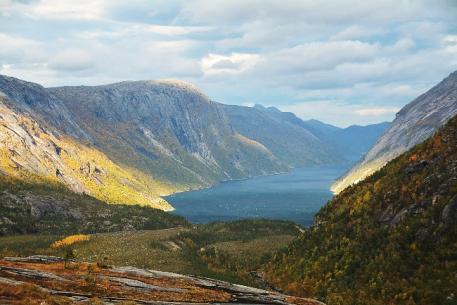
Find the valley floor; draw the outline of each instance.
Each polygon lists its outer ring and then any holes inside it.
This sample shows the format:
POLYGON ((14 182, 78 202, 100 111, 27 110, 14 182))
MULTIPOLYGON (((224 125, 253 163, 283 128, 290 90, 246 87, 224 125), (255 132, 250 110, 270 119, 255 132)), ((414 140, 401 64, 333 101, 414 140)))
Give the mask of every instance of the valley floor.
POLYGON ((4 237, 0 237, 0 257, 11 256, 22 256, 38 254, 59 256, 64 257, 70 248, 78 260, 119 266, 126 265, 157 270, 210 277, 254 286, 267 288, 258 278, 256 271, 276 251, 287 246, 299 233, 294 223, 265 220, 250 220, 231 223, 218 223, 189 227, 177 227, 168 229, 107 233, 89 235, 89 240, 75 243, 69 247, 53 248, 52 244, 61 239, 63 235, 23 235, 4 237))

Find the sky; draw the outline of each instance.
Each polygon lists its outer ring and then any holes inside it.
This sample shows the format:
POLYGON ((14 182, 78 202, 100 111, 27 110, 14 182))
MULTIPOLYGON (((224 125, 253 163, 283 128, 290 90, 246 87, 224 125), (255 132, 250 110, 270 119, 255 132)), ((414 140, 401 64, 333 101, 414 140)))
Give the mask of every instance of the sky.
POLYGON ((0 73, 39 83, 45 86, 78 85, 95 85, 130 80, 178 79, 193 83, 212 99, 221 103, 251 106, 257 103, 293 112, 303 119, 316 119, 342 127, 354 124, 364 125, 393 119, 398 110, 457 69, 457 0, 225 0, 128 0, 40 0, 22 1, 0 0, 0 73))

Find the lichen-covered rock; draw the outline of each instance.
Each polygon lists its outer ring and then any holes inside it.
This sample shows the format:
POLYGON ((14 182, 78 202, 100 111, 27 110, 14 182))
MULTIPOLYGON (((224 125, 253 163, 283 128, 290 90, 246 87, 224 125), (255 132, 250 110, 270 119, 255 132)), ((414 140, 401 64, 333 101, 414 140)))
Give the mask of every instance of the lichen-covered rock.
POLYGON ((45 300, 49 303, 55 295, 65 299, 59 299, 71 304, 86 304, 89 299, 97 299, 104 304, 116 304, 123 302, 130 304, 156 304, 181 305, 226 304, 303 305, 325 305, 315 300, 288 296, 278 293, 211 279, 128 267, 120 267, 112 269, 100 269, 91 264, 79 262, 73 262, 71 266, 66 268, 63 262, 57 261, 55 257, 49 257, 39 256, 40 260, 38 265, 36 260, 38 256, 26 258, 10 258, 6 260, 0 260, 0 300, 9 304, 26 304, 29 297, 33 295, 34 301, 45 300), (20 293, 8 294, 7 290, 19 286, 23 287, 20 293))

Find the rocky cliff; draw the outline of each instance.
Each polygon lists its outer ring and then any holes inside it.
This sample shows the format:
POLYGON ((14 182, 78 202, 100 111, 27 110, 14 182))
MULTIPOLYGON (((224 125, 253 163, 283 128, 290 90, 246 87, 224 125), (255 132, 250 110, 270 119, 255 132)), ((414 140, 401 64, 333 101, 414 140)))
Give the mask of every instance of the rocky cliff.
POLYGON ((119 163, 138 169, 153 177, 189 187, 207 186, 220 181, 280 172, 286 169, 265 146, 234 131, 225 113, 220 105, 212 101, 193 86, 179 81, 138 81, 119 83, 105 86, 85 87, 71 87, 51 88, 47 90, 61 100, 71 112, 75 120, 93 140, 94 145, 119 163))
MULTIPOLYGON (((87 138, 84 132, 70 119, 51 125, 52 119, 46 119, 55 109, 53 104, 49 112, 45 109, 41 115, 41 107, 35 112, 20 101, 11 100, 11 96, 0 96, 0 169, 3 174, 23 181, 47 183, 62 183, 74 192, 88 194, 101 200, 111 203, 126 203, 147 205, 166 210, 170 210, 171 206, 158 196, 173 191, 173 187, 155 180, 139 172, 118 165, 112 161, 102 152, 79 140, 76 135, 87 138), (68 131, 73 137, 66 134, 62 130, 68 131)), ((65 110, 61 112, 55 111, 60 115, 66 116, 65 110)), ((0 88, 4 92, 4 88, 0 88)))
POLYGON ((432 136, 435 131, 444 124, 457 113, 457 70, 434 87, 414 100, 398 112, 396 118, 387 130, 365 156, 363 160, 341 178, 331 187, 336 194, 348 186, 358 182, 373 173, 394 158, 419 143, 432 136))

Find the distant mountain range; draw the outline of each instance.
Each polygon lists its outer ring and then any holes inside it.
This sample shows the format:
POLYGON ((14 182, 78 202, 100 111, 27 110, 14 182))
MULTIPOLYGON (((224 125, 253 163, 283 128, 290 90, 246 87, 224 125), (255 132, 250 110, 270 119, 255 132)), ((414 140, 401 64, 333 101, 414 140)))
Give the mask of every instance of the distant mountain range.
POLYGON ((313 120, 304 122, 293 114, 258 105, 254 107, 231 106, 214 102, 192 85, 179 81, 130 81, 100 86, 76 86, 49 88, 7 76, 0 76, 0 151, 1 157, 0 168, 5 175, 26 181, 62 183, 76 193, 85 193, 108 203, 135 203, 148 205, 165 210, 173 208, 160 197, 174 192, 209 186, 222 181, 283 172, 299 166, 354 161, 364 154, 386 127, 387 123, 364 127, 351 127, 343 129, 313 120))
POLYGON ((350 126, 346 128, 341 128, 315 120, 304 121, 292 113, 288 112, 283 112, 274 107, 265 107, 259 104, 252 107, 229 105, 222 105, 236 131, 243 135, 261 143, 266 147, 286 165, 294 167, 313 164, 328 164, 347 161, 352 162, 358 161, 368 150, 389 125, 387 122, 365 126, 350 126))
POLYGON ((341 178, 332 186, 332 190, 337 193, 350 185, 358 182, 370 175, 383 166, 392 159, 433 135, 436 130, 457 114, 457 71, 451 74, 437 85, 408 104, 399 111, 395 119, 373 147, 370 149, 361 162, 352 168, 346 175, 341 178))

